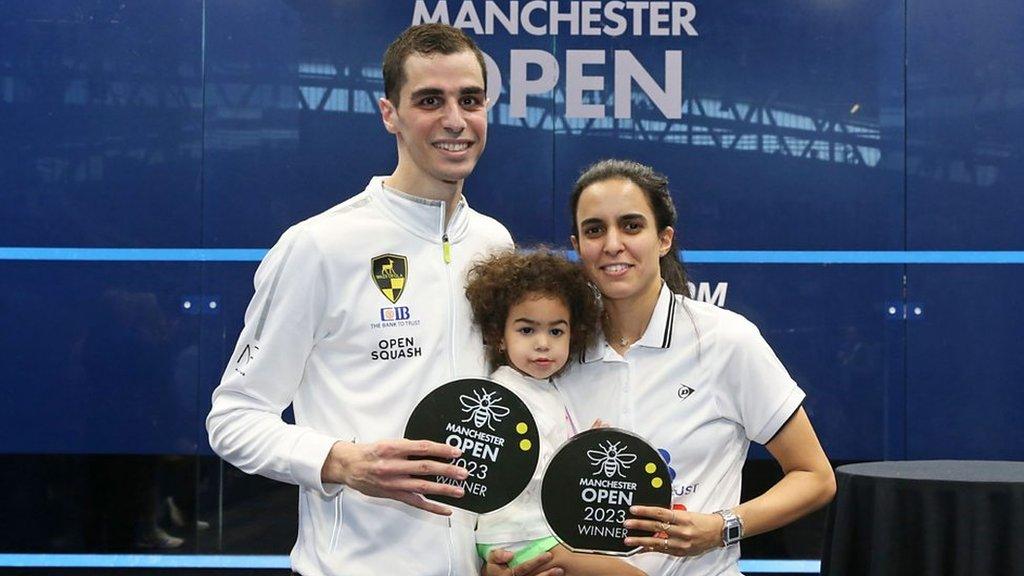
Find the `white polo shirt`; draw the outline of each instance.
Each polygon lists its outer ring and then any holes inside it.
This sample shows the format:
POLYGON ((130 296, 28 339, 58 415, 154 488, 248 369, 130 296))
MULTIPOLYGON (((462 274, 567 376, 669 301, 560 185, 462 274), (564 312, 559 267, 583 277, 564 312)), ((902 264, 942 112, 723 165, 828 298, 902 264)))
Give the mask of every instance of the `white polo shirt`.
MULTIPOLYGON (((637 432, 661 452, 670 465, 674 504, 684 504, 689 511, 708 513, 740 504, 741 474, 750 441, 766 444, 795 412, 805 397, 754 325, 736 313, 674 294, 664 284, 645 334, 621 356, 605 341, 588 351, 557 384, 577 422, 593 422, 597 417, 612 425, 637 432)), ((738 574, 739 546, 713 549, 701 556, 685 559, 654 552, 635 555, 628 560, 650 575, 699 575, 738 574)))

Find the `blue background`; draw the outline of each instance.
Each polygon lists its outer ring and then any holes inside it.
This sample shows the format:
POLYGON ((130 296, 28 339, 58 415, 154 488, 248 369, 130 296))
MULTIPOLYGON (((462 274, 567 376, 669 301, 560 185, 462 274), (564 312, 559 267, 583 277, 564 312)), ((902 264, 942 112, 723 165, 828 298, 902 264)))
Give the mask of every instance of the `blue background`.
MULTIPOLYGON (((728 285, 725 306, 753 319, 808 395, 806 406, 830 457, 837 461, 929 458, 1024 459, 1024 372, 1021 258, 1010 264, 972 264, 972 251, 1024 251, 1024 6, 1013 0, 966 4, 951 0, 696 2, 698 37, 481 36, 478 42, 502 67, 506 91, 492 109, 488 149, 465 189, 472 206, 505 222, 519 243, 567 245, 569 190, 581 167, 601 157, 629 157, 666 172, 680 210, 679 236, 694 281, 728 285), (661 83, 664 50, 683 50, 684 116, 669 122, 636 91, 633 119, 589 122, 564 118, 564 80, 552 93, 530 97, 528 118, 508 118, 508 50, 531 48, 552 52, 564 68, 566 50, 607 49, 607 64, 586 69, 606 76, 604 102, 612 96, 612 50, 630 50, 661 83), (825 255, 804 264, 725 263, 721 250, 865 252, 867 264, 835 264, 825 255), (938 250, 937 264, 906 264, 900 254, 938 250)), ((384 132, 375 108, 383 89, 378 63, 388 42, 412 21, 412 2, 54 0, 4 2, 0 8, 0 330, 0 454, 210 454, 203 426, 211 395, 239 331, 257 262, 191 253, 169 262, 119 249, 267 249, 288 226, 358 193, 371 175, 389 173, 396 160, 393 137, 384 132), (82 261, 42 254, 32 248, 112 248, 114 261, 82 261)))

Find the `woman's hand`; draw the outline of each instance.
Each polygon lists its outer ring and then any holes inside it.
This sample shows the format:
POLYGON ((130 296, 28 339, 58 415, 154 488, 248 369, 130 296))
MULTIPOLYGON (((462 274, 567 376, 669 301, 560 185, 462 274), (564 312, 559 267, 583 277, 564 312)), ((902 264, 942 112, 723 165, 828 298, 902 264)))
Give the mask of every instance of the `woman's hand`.
MULTIPOLYGON (((783 468, 784 477, 762 495, 732 508, 733 512, 742 518, 744 536, 752 536, 783 526, 827 504, 835 494, 836 488, 834 474, 803 408, 799 409, 765 446, 783 468)), ((652 507, 634 506, 630 511, 640 519, 625 521, 625 527, 655 533, 652 537, 625 539, 628 546, 642 545, 652 550, 679 556, 693 556, 722 545, 722 529, 725 521, 716 514, 706 514, 652 507)))
POLYGON ((626 520, 624 524, 626 528, 653 533, 651 537, 627 537, 624 542, 629 546, 643 546, 650 550, 676 556, 695 556, 722 545, 722 531, 724 524, 722 517, 716 514, 704 514, 680 510, 672 510, 658 507, 634 506, 630 508, 631 514, 639 518, 626 520))

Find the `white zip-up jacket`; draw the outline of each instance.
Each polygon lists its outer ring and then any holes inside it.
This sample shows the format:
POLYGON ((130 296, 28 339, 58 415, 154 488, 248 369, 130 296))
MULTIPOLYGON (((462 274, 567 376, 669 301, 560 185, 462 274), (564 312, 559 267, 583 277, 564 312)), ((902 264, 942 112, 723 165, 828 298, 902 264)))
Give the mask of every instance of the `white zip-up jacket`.
POLYGON ((382 188, 383 177, 375 177, 362 193, 289 229, 261 262, 255 277, 255 294, 245 314, 245 325, 214 397, 207 427, 214 452, 242 470, 300 486, 298 538, 291 554, 292 569, 306 576, 390 574, 399 575, 468 575, 480 571, 474 545, 473 516, 458 511, 449 519, 394 501, 368 497, 354 490, 320 482, 320 470, 335 441, 369 442, 402 437, 407 419, 417 402, 434 388, 457 377, 484 376, 487 370, 479 333, 473 326, 464 287, 468 267, 482 255, 513 247, 510 234, 500 223, 476 212, 461 200, 445 229, 445 202, 426 200, 382 188), (280 413, 292 403, 296 425, 283 423, 280 413))

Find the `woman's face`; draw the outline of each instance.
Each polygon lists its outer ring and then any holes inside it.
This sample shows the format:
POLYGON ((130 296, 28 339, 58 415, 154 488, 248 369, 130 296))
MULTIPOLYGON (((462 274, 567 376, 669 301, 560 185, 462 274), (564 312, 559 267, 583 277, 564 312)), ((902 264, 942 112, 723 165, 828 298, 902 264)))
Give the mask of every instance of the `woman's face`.
POLYGON ((577 234, 571 238, 573 245, 579 254, 587 274, 608 300, 627 300, 658 292, 661 283, 659 259, 671 248, 674 231, 670 226, 658 233, 653 211, 643 191, 628 179, 611 179, 592 184, 582 191, 576 210, 577 234))

